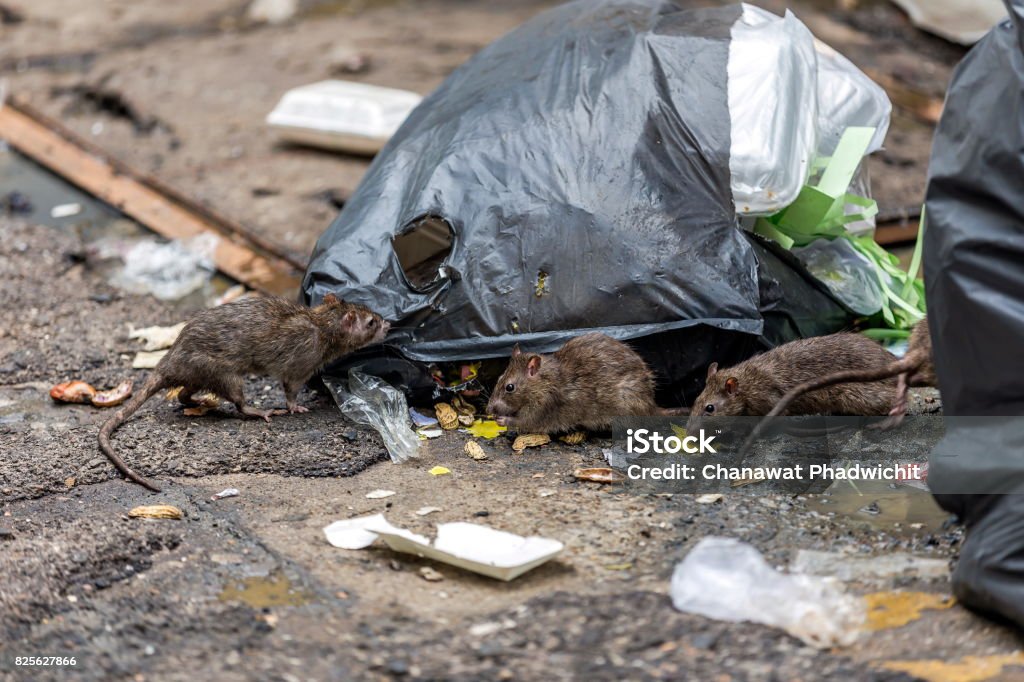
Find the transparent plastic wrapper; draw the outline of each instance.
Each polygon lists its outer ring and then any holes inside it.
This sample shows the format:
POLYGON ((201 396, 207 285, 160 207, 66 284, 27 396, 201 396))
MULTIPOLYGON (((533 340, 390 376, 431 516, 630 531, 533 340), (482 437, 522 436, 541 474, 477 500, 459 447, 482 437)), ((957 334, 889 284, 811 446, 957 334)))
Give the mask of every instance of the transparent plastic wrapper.
POLYGON ((866 615, 862 600, 846 594, 834 580, 797 574, 783 574, 770 567, 755 548, 734 538, 708 537, 701 540, 675 568, 671 583, 671 595, 674 607, 681 611, 730 622, 749 621, 782 628, 808 645, 820 648, 851 645, 855 640, 866 615))
POLYGON ((370 426, 379 433, 393 462, 400 463, 417 456, 421 441, 410 426, 408 405, 403 394, 379 378, 362 373, 356 367, 349 371, 347 388, 338 380, 328 376, 324 376, 324 383, 333 395, 342 413, 357 423, 370 426))
POLYGON ((867 153, 880 149, 889 125, 891 104, 883 90, 840 54, 814 38, 805 25, 790 11, 781 17, 745 3, 739 18, 732 26, 728 63, 728 106, 731 123, 729 170, 737 215, 771 215, 792 203, 812 174, 812 164, 818 156, 828 156, 834 150, 844 130, 855 125, 877 128, 867 153))
POLYGON ((883 293, 878 280, 878 276, 867 259, 852 247, 850 243, 843 239, 819 239, 803 247, 794 247, 792 252, 815 278, 822 282, 834 296, 852 310, 861 315, 873 315, 881 309, 883 302, 883 293))
POLYGON ((212 277, 214 270, 213 256, 219 240, 216 236, 206 234, 184 241, 177 240, 165 243, 148 239, 138 241, 122 256, 126 266, 112 277, 111 284, 136 294, 150 294, 161 300, 178 300, 203 287, 212 277))

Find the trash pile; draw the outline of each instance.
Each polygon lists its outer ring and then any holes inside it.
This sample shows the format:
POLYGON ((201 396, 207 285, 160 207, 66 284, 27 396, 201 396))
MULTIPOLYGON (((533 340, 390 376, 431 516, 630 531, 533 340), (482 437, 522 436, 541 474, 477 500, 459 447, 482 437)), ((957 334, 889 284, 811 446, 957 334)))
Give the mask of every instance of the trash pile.
MULTIPOLYGON (((871 324, 907 329, 923 313, 920 284, 898 269, 870 237, 874 207, 860 161, 881 146, 892 109, 884 92, 844 58, 817 40, 793 14, 781 18, 749 5, 683 10, 663 0, 575 2, 546 11, 479 52, 414 109, 372 164, 364 180, 318 243, 302 284, 306 301, 314 305, 329 293, 366 305, 395 323, 390 345, 418 364, 507 357, 517 341, 535 352, 551 352, 573 337, 593 330, 633 343, 662 379, 662 392, 693 397, 709 361, 738 362, 759 348, 846 328, 855 318, 871 318, 871 324)), ((351 364, 332 370, 342 377, 351 364)))

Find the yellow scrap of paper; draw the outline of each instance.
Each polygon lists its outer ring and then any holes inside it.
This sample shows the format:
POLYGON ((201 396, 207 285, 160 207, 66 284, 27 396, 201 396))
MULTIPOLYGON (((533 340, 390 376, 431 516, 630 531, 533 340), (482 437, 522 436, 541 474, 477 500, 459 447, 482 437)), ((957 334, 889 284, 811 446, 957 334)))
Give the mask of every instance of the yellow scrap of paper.
POLYGON ((877 592, 863 596, 868 610, 865 628, 870 631, 874 631, 901 627, 920 618, 923 610, 942 610, 951 608, 955 602, 954 598, 945 595, 922 592, 877 592))
POLYGON ((982 656, 966 656, 956 662, 949 662, 931 659, 921 660, 900 660, 883 662, 882 666, 890 670, 903 672, 929 682, 983 682, 1003 673, 1005 667, 1016 666, 1024 666, 1024 653, 1017 652, 1010 654, 1001 654, 982 656))
POLYGON ((429 470, 429 474, 436 476, 449 474, 452 472, 448 468, 441 466, 436 466, 429 470))
POLYGON ((473 436, 486 439, 492 439, 496 437, 501 433, 506 431, 508 427, 500 426, 496 421, 479 419, 470 426, 466 428, 473 436))

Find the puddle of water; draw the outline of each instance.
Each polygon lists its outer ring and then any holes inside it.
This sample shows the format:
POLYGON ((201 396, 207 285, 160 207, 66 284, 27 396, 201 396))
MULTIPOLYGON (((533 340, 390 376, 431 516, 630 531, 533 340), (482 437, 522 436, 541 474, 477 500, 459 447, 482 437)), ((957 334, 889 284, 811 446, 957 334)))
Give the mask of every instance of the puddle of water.
POLYGON ((855 486, 851 481, 837 481, 824 494, 807 496, 807 507, 822 514, 832 514, 874 527, 892 530, 898 524, 900 530, 908 532, 938 532, 949 517, 935 502, 930 493, 903 486, 895 488, 885 481, 858 481, 855 486))
POLYGON ((299 606, 310 602, 314 598, 307 592, 300 589, 295 589, 287 578, 278 574, 266 576, 248 577, 226 586, 218 597, 220 601, 240 601, 255 608, 262 608, 280 606, 299 606))
MULTIPOLYGON (((84 192, 13 149, 6 148, 0 151, 0 197, 16 191, 26 196, 32 205, 32 211, 17 216, 28 222, 76 232, 87 245, 106 239, 130 241, 158 236, 128 218, 112 207, 84 192), (49 213, 54 206, 79 203, 82 211, 70 216, 55 218, 49 213)), ((236 283, 219 273, 215 273, 210 281, 196 291, 174 302, 175 306, 184 312, 206 307, 208 301, 223 293, 236 283)), ((98 271, 107 279, 124 265, 119 258, 97 264, 98 271)))
POLYGON ((21 216, 31 223, 67 228, 77 225, 88 227, 113 222, 122 217, 119 212, 63 180, 12 149, 0 153, 0 197, 15 190, 28 197, 32 205, 32 211, 21 216), (75 215, 59 218, 51 218, 50 211, 54 206, 78 203, 83 209, 75 215))

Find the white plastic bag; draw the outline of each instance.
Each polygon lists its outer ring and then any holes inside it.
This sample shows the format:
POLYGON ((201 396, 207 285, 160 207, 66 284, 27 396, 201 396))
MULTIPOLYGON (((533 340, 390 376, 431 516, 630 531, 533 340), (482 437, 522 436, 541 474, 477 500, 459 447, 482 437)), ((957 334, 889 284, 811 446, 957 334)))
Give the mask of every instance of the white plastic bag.
POLYGON ((851 645, 858 636, 858 629, 866 618, 862 601, 844 593, 841 586, 829 579, 796 574, 783 574, 770 567, 754 547, 735 539, 719 537, 708 537, 701 540, 675 568, 671 582, 671 595, 674 606, 679 610, 729 622, 749 621, 782 628, 807 644, 820 648, 851 645))
POLYGON ((892 105, 884 91, 846 59, 814 37, 803 23, 789 11, 782 17, 744 3, 742 15, 732 27, 728 66, 728 101, 731 123, 730 165, 732 191, 737 215, 771 215, 792 203, 810 176, 815 158, 831 154, 845 128, 859 125, 877 128, 868 152, 879 150, 888 128, 892 105))
POLYGON ((354 368, 349 371, 349 379, 347 388, 335 379, 325 375, 324 382, 333 395, 342 413, 357 423, 371 426, 378 431, 393 462, 400 463, 418 455, 420 439, 410 426, 408 406, 404 395, 378 377, 365 374, 354 368))

